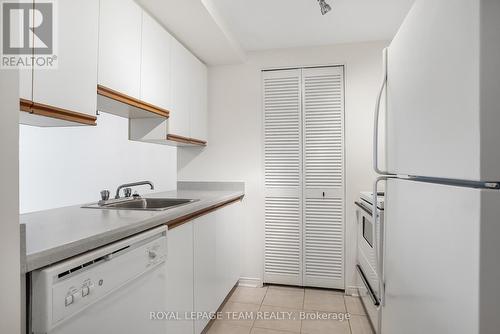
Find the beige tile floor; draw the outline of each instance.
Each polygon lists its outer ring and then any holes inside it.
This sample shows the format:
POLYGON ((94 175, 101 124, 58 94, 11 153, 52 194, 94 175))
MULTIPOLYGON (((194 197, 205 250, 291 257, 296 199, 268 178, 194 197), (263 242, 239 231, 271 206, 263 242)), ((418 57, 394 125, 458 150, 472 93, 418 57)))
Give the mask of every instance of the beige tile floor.
POLYGON ((313 334, 373 334, 369 322, 359 298, 346 296, 341 292, 329 290, 274 286, 259 288, 238 287, 222 309, 223 319, 215 321, 208 331, 208 334, 288 334, 296 333, 313 334), (352 318, 343 321, 331 319, 301 319, 300 312, 310 315, 329 315, 348 312, 352 318), (284 319, 257 319, 257 312, 271 314, 283 314, 278 312, 285 312, 291 316, 284 319), (234 319, 229 312, 243 312, 247 315, 245 319, 234 319), (253 319, 249 319, 249 314, 253 315, 253 319))

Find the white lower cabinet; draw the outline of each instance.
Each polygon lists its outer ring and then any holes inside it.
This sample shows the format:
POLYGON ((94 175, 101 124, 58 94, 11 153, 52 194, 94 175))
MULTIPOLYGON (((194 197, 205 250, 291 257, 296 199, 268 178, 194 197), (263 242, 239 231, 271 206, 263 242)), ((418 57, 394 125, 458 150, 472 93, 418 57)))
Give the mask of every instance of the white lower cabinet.
MULTIPOLYGON (((194 304, 196 312, 216 312, 228 294, 238 281, 240 276, 240 249, 238 215, 240 203, 235 203, 195 220, 194 233, 194 304)), ((195 322, 195 334, 200 334, 210 320, 198 318, 195 322)))
MULTIPOLYGON (((167 266, 168 274, 167 303, 167 312, 177 312, 182 318, 186 313, 203 314, 207 315, 218 310, 227 295, 238 281, 240 276, 240 268, 239 264, 240 246, 238 216, 240 204, 235 203, 169 230, 168 235, 168 255, 167 266)), ((168 320, 168 333, 182 334, 187 333, 200 334, 209 322, 209 318, 198 315, 192 320, 168 320)))
POLYGON ((215 212, 216 216, 216 228, 217 232, 216 251, 216 289, 218 305, 220 305, 239 279, 240 277, 240 232, 238 214, 242 203, 238 202, 221 209, 215 212))
MULTIPOLYGON (((193 223, 188 223, 177 227, 168 231, 168 246, 167 265, 168 275, 167 280, 168 284, 167 291, 167 312, 178 312, 180 317, 184 317, 185 313, 193 311, 193 277, 193 223)), ((193 320, 169 320, 167 324, 168 333, 183 334, 193 334, 194 326, 193 320)))
MULTIPOLYGON (((194 225, 194 308, 195 312, 215 312, 220 304, 216 287, 217 287, 216 254, 217 231, 216 214, 210 213, 195 220, 194 225)), ((195 334, 201 333, 210 320, 205 317, 198 317, 195 321, 195 334)))

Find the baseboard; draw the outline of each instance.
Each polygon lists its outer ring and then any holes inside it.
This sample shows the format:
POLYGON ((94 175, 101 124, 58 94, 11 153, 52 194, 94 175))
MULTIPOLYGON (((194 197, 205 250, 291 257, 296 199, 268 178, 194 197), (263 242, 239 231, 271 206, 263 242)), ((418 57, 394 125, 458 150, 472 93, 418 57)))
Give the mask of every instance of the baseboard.
POLYGON ((241 277, 239 280, 238 286, 247 287, 251 287, 258 288, 263 286, 263 282, 262 279, 258 278, 255 278, 241 277))
MULTIPOLYGON (((216 313, 218 313, 222 312, 223 309, 226 304, 233 294, 236 289, 236 288, 238 285, 238 283, 236 283, 225 298, 222 303, 217 310, 216 313)), ((217 321, 215 319, 211 319, 207 325, 205 327, 201 333, 202 334, 207 334, 215 321, 217 321)))
POLYGON ((354 286, 349 286, 351 287, 346 287, 345 292, 346 295, 353 296, 359 296, 358 293, 358 287, 354 286))

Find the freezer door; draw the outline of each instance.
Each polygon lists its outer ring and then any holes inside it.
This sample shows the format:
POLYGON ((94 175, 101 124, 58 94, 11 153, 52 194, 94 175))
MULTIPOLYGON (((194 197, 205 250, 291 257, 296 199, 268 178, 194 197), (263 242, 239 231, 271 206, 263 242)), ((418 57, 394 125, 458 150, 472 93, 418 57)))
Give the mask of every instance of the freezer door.
POLYGON ((500 150, 496 147, 500 141, 498 104, 500 106, 500 56, 500 1, 482 0, 417 0, 388 48, 386 138, 387 169, 392 173, 442 178, 483 181, 500 180, 500 150))
POLYGON ((382 334, 440 334, 444 333, 465 334, 477 334, 479 326, 479 272, 481 208, 481 198, 483 190, 448 186, 402 180, 389 180, 386 188, 385 233, 385 282, 386 286, 385 303, 382 312, 382 334))

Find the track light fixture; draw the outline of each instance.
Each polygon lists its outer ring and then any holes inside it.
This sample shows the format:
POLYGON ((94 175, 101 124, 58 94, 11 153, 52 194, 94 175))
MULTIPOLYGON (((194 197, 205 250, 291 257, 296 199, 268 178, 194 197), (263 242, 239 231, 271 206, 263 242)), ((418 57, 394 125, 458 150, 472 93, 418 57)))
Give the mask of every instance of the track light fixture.
POLYGON ((331 7, 326 1, 327 0, 317 0, 320 6, 321 10, 321 14, 324 15, 331 11, 332 8, 331 7))

